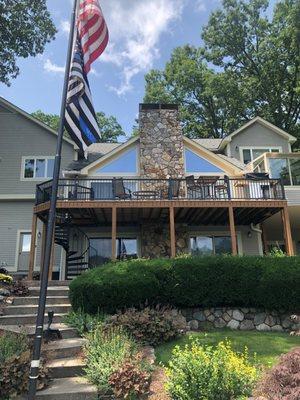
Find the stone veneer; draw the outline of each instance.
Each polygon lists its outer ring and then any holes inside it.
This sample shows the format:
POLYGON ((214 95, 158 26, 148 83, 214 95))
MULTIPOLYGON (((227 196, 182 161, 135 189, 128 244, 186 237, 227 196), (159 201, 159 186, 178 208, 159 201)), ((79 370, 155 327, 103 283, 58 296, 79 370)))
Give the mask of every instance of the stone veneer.
POLYGON ((191 330, 205 329, 210 327, 215 328, 224 328, 226 327, 237 330, 275 331, 280 332, 300 329, 300 324, 294 324, 290 319, 290 315, 293 313, 287 313, 275 311, 269 311, 252 308, 238 308, 216 307, 214 308, 195 308, 185 309, 181 311, 182 315, 186 318, 188 326, 191 330))
POLYGON ((184 177, 184 150, 182 130, 180 125, 178 110, 176 106, 160 105, 157 104, 149 105, 140 104, 139 124, 140 146, 140 178, 146 178, 165 179, 170 178, 179 178, 184 177))

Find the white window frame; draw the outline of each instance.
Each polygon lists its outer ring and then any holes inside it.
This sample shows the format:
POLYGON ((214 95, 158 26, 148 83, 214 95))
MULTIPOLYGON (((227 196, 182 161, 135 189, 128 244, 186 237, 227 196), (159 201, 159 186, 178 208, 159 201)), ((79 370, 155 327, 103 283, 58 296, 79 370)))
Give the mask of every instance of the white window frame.
POLYGON ((51 179, 50 177, 38 177, 26 178, 25 175, 25 161, 29 159, 33 159, 34 161, 34 176, 35 174, 36 164, 37 160, 42 160, 40 159, 46 160, 46 172, 47 172, 48 165, 48 161, 47 160, 51 159, 53 160, 56 158, 53 156, 22 156, 21 167, 21 173, 20 180, 28 182, 29 181, 45 181, 51 179))
POLYGON ((266 149, 268 150, 264 153, 272 153, 272 150, 278 150, 279 153, 282 153, 282 147, 280 146, 240 146, 239 148, 240 160, 244 163, 243 151, 246 150, 250 150, 251 156, 251 161, 249 162, 253 162, 254 161, 253 154, 253 150, 259 150, 266 149))

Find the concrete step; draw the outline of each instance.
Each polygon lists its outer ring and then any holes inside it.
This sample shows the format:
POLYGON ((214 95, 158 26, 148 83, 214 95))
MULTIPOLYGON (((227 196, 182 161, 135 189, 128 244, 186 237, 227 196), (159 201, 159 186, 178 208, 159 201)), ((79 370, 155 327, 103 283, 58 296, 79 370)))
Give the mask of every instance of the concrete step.
POLYGON ((36 400, 87 400, 97 400, 97 390, 95 386, 89 384, 86 378, 80 377, 70 377, 68 378, 54 379, 50 384, 50 386, 42 391, 38 391, 36 395, 36 400))
MULTIPOLYGON (((47 292, 47 296, 68 296, 69 292, 69 287, 67 286, 60 286, 56 287, 48 287, 47 292)), ((29 292, 30 296, 39 296, 40 290, 40 288, 39 287, 35 287, 29 286, 29 292)))
MULTIPOLYGON (((6 307, 5 307, 3 311, 4 311, 4 315, 19 315, 36 314, 38 309, 38 305, 10 305, 6 307)), ((69 303, 65 304, 50 304, 46 305, 46 309, 45 312, 53 311, 56 314, 68 313, 71 309, 71 305, 69 303)))
MULTIPOLYGON (((48 287, 54 287, 65 286, 69 286, 70 282, 69 280, 60 281, 56 280, 58 281, 49 281, 48 283, 48 287)), ((40 287, 40 281, 34 280, 30 281, 24 281, 25 284, 29 287, 40 287)))
MULTIPOLYGON (((35 325, 0 325, 0 330, 5 330, 17 333, 24 333, 28 335, 29 336, 34 336, 35 330, 35 325)), ((63 323, 53 323, 51 326, 52 329, 57 329, 59 330, 61 334, 63 339, 76 338, 78 337, 78 334, 76 330, 63 323)), ((47 328, 47 324, 44 325, 44 330, 48 329, 47 328)))
POLYGON ((51 377, 54 378, 63 378, 79 376, 83 375, 84 372, 83 369, 86 365, 85 360, 84 362, 83 358, 73 357, 74 358, 54 359, 47 362, 47 366, 51 371, 51 377))
MULTIPOLYGON (((13 305, 15 306, 20 305, 38 305, 39 297, 40 296, 28 296, 26 297, 15 297, 13 301, 13 305)), ((53 296, 50 294, 47 298, 47 304, 69 304, 69 297, 67 296, 53 296)))
MULTIPOLYGON (((0 325, 34 325, 36 322, 36 314, 21 314, 19 315, 5 315, 0 317, 0 325)), ((55 314, 53 319, 53 323, 58 323, 63 322, 63 319, 67 316, 66 312, 61 314, 55 314)), ((45 314, 44 321, 45 325, 48 321, 48 316, 49 315, 45 314)))
POLYGON ((68 339, 64 339, 50 342, 44 346, 43 352, 49 360, 76 357, 81 353, 82 347, 85 343, 87 339, 81 338, 72 338, 68 339))

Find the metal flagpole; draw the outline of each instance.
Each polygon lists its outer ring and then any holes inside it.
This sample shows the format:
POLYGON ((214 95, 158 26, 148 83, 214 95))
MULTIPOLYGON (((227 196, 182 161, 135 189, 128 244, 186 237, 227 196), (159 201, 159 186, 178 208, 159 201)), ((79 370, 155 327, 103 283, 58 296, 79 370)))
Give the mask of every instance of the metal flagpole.
POLYGON ((29 377, 29 387, 28 400, 35 400, 37 381, 39 374, 40 357, 43 334, 44 317, 47 291, 48 281, 48 275, 51 256, 52 240, 55 226, 56 210, 57 196, 60 170, 62 142, 64 129, 64 121, 68 87, 69 75, 72 59, 72 53, 73 47, 76 15, 78 0, 74 0, 73 9, 71 19, 71 26, 68 46, 67 59, 65 71, 63 90, 60 114, 60 121, 59 125, 55 160, 51 195, 46 237, 46 242, 42 274, 37 317, 33 353, 29 377))

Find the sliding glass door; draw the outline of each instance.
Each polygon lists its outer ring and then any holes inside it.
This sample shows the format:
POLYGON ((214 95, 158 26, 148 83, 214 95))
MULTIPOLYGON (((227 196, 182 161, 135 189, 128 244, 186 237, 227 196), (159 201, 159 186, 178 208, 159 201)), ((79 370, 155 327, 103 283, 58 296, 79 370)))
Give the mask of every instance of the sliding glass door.
MULTIPOLYGON (((102 265, 107 262, 111 259, 111 251, 112 247, 111 238, 91 238, 90 241, 89 260, 90 264, 94 267, 102 265)), ((138 257, 137 240, 136 238, 117 238, 116 243, 116 255, 117 259, 124 260, 138 257)))

